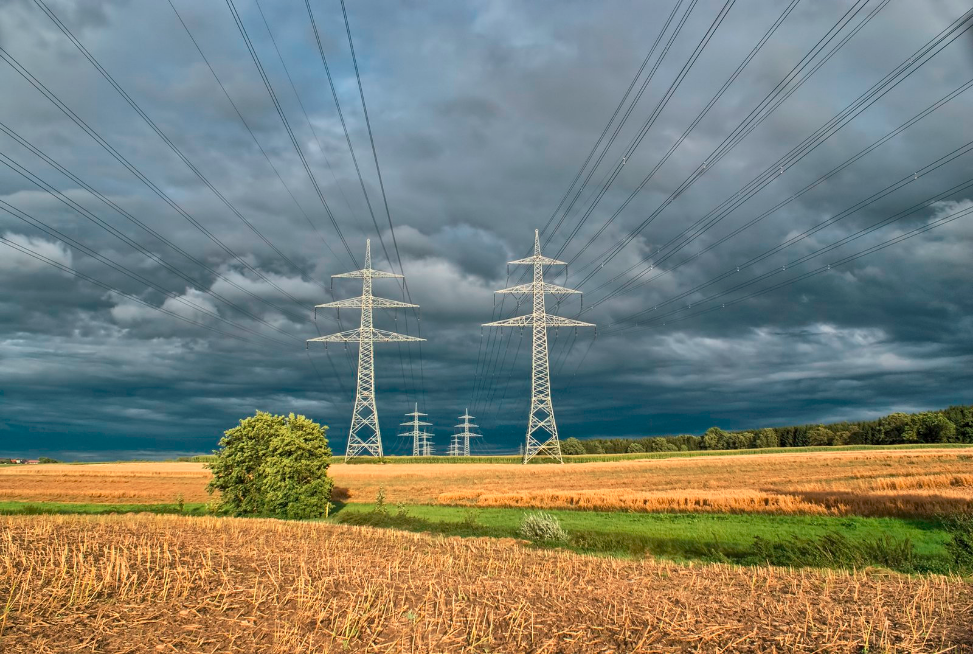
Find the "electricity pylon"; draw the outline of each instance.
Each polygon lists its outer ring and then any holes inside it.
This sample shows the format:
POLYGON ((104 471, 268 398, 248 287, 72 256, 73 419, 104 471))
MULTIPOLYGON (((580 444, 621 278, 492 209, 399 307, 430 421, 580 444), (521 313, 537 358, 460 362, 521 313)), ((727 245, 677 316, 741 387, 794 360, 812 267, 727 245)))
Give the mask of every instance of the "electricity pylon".
POLYGON ((458 416, 464 422, 454 426, 463 430, 453 436, 457 442, 457 448, 462 452, 462 456, 470 456, 470 438, 480 437, 480 434, 471 432, 470 428, 477 428, 477 425, 470 423, 474 416, 470 416, 467 408, 462 416, 458 416), (461 443, 461 449, 459 446, 461 443))
POLYGON ((371 269, 370 238, 366 242, 365 265, 363 269, 335 275, 331 278, 344 278, 361 279, 363 284, 362 296, 318 305, 314 308, 361 308, 360 328, 309 339, 308 342, 359 342, 359 357, 356 395, 345 457, 345 461, 366 453, 379 457, 383 457, 383 451, 374 390, 374 343, 405 342, 425 341, 421 338, 373 328, 373 308, 388 309, 417 307, 418 305, 372 296, 372 279, 402 278, 402 275, 371 269))
POLYGON ((429 441, 430 434, 424 430, 419 429, 423 426, 431 426, 429 422, 420 421, 420 416, 426 416, 427 414, 418 412, 418 407, 416 403, 414 412, 405 414, 413 419, 408 422, 400 423, 403 426, 411 426, 413 430, 399 436, 411 437, 413 442, 412 456, 428 456, 431 451, 431 445, 429 441))
POLYGON ((547 327, 593 327, 593 324, 546 313, 545 295, 565 296, 569 294, 581 294, 578 291, 546 283, 543 276, 544 266, 567 265, 563 262, 542 256, 539 241, 539 233, 535 230, 534 255, 508 263, 512 265, 533 265, 533 278, 532 282, 497 291, 497 293, 525 296, 532 295, 533 309, 531 314, 488 323, 483 326, 508 327, 532 326, 532 391, 523 463, 527 463, 536 456, 545 454, 563 463, 551 395, 547 334, 547 327))

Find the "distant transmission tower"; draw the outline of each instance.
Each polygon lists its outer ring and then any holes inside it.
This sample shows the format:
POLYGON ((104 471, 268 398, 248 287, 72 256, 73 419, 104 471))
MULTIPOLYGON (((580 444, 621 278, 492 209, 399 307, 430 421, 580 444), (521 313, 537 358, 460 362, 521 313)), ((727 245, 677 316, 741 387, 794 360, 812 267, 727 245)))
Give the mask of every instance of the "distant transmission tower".
POLYGON ((488 323, 484 326, 507 327, 517 327, 532 326, 532 392, 523 460, 525 464, 538 455, 548 455, 563 463, 552 403, 547 338, 547 327, 593 327, 593 324, 546 313, 545 295, 565 296, 569 294, 581 294, 578 291, 546 283, 543 276, 544 266, 567 265, 563 262, 542 256, 539 241, 539 234, 535 229, 534 253, 531 257, 509 262, 510 265, 533 265, 533 282, 501 290, 496 292, 523 296, 532 295, 533 309, 531 314, 488 323))
POLYGON ((412 456, 427 456, 431 453, 430 434, 419 427, 430 426, 429 422, 420 421, 420 416, 426 416, 427 414, 418 412, 418 407, 416 403, 414 412, 405 414, 413 419, 408 422, 401 423, 401 426, 411 426, 412 430, 404 434, 399 435, 404 436, 411 437, 413 442, 412 452, 412 456))
POLYGON ((335 275, 331 278, 346 278, 361 279, 363 283, 362 296, 318 305, 314 308, 361 308, 361 328, 309 339, 308 342, 359 342, 359 357, 356 396, 345 457, 346 461, 365 453, 382 458, 383 453, 374 388, 374 361, 373 346, 375 342, 412 342, 426 340, 421 338, 413 337, 374 328, 372 312, 374 308, 385 309, 417 307, 418 305, 372 296, 372 279, 402 278, 402 275, 371 269, 370 238, 366 243, 365 265, 363 269, 335 275))
POLYGON ((469 422, 475 417, 470 415, 467 408, 462 416, 458 416, 464 422, 454 426, 463 430, 454 435, 454 439, 457 444, 457 448, 462 456, 470 456, 470 438, 475 438, 481 435, 470 431, 470 428, 477 428, 478 426, 469 422))

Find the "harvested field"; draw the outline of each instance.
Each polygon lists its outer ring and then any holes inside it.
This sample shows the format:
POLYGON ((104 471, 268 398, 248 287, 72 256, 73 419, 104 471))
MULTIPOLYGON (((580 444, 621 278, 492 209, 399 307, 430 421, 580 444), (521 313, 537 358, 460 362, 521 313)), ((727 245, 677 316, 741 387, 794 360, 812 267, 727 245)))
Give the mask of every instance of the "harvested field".
MULTIPOLYGON (((718 456, 580 463, 567 466, 542 465, 464 464, 332 465, 331 472, 343 497, 353 502, 372 502, 381 486, 385 488, 388 502, 652 512, 667 511, 886 516, 899 517, 939 515, 973 509, 973 448, 960 448, 718 456)), ((200 463, 122 463, 118 464, 19 466, 0 468, 0 500, 87 502, 173 502, 180 493, 187 502, 206 502, 205 485, 210 475, 200 463)))
POLYGON ((207 502, 210 498, 205 489, 211 475, 203 464, 166 462, 125 462, 82 465, 52 464, 29 466, 0 466, 0 501, 115 503, 173 503, 181 496, 187 502, 207 502))
POLYGON ((736 651, 973 651, 973 588, 969 582, 953 577, 913 577, 879 572, 819 572, 605 559, 527 548, 511 540, 446 538, 365 528, 273 521, 138 515, 98 517, 0 517, 0 600, 6 608, 0 622, 0 650, 5 652, 294 651, 499 651, 550 652, 731 650, 736 651))

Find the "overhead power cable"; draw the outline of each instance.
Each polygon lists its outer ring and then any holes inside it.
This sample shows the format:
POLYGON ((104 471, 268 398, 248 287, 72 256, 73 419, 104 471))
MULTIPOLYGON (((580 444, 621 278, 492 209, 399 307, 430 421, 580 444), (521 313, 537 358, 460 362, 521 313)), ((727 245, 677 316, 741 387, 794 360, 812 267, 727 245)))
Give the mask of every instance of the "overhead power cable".
POLYGON ((254 0, 279 60, 310 131, 327 166, 334 182, 339 191, 345 204, 348 208, 349 214, 355 218, 356 224, 359 223, 356 211, 352 207, 343 187, 340 183, 325 149, 312 122, 299 92, 283 56, 265 13, 259 0, 254 0))
MULTIPOLYGON (((255 144, 270 166, 295 205, 308 223, 319 236, 327 249, 337 259, 339 258, 313 222, 285 181, 270 157, 256 137, 252 129, 235 102, 232 98, 193 34, 171 0, 168 0, 169 4, 183 28, 229 103, 251 137, 255 144)), ((331 290, 328 286, 325 290, 331 290)))
MULTIPOLYGON (((910 127, 973 87, 973 78, 946 95, 837 166, 764 212, 692 255, 672 266, 665 268, 660 267, 663 263, 699 236, 701 231, 661 256, 659 255, 679 239, 686 231, 672 239, 651 256, 652 263, 635 275, 629 278, 620 286, 587 307, 584 311, 589 312, 595 307, 619 295, 633 291, 687 264, 732 238, 809 192, 897 136, 910 127), (657 271, 655 275, 638 283, 644 276, 653 270, 657 271)), ((597 292, 622 278, 643 262, 638 262, 596 288, 593 292, 597 292)))
MULTIPOLYGON (((609 249, 594 258, 589 266, 594 266, 601 260, 601 265, 593 268, 578 285, 582 285, 602 269, 664 210, 716 164, 724 156, 744 139, 755 126, 767 118, 788 97, 805 83, 831 57, 846 44, 888 4, 889 0, 883 0, 854 27, 800 79, 798 77, 815 59, 851 22, 863 9, 868 0, 857 0, 814 46, 724 139, 680 185, 636 228, 609 249)), ((605 224, 612 223, 644 187, 651 177, 647 176, 608 219, 605 224)), ((604 230, 604 226, 568 261, 573 264, 591 247, 597 238, 604 230)))
MULTIPOLYGON (((313 187, 352 263, 357 267, 357 261, 346 240, 330 208, 305 156, 298 140, 292 129, 250 38, 232 0, 226 0, 227 5, 246 46, 256 68, 296 152, 313 187)), ((312 227, 316 228, 312 222, 312 227)), ((39 2, 43 0, 34 0, 39 2)))
MULTIPOLYGON (((4 49, 0 45, 0 57, 37 90, 114 158, 125 167, 151 190, 203 234, 244 267, 272 287, 279 291, 303 309, 306 305, 287 292, 238 254, 231 249, 170 197, 122 155, 95 130, 76 114, 4 49)), ((261 300, 286 315, 287 311, 261 297, 261 300)))
POLYGON ((169 310, 152 304, 134 295, 127 293, 87 275, 71 267, 49 258, 33 250, 0 235, 0 242, 7 246, 28 256, 72 275, 139 304, 160 312, 187 323, 239 341, 254 343, 250 339, 236 334, 225 332, 213 326, 191 319, 169 310))
MULTIPOLYGON (((296 337, 246 310, 230 300, 206 287, 198 280, 190 276, 138 243, 86 208, 65 195, 44 180, 28 170, 0 151, 0 163, 19 175, 50 196, 148 258, 189 283, 193 289, 197 289, 221 301, 250 318, 267 326, 281 334, 294 338, 296 337)), ((33 223, 40 223, 49 235, 52 229, 62 240, 66 239, 95 258, 115 267, 114 262, 95 252, 37 219, 24 212, 17 210, 21 214, 26 215, 33 223)), ((133 277, 181 302, 188 302, 178 293, 164 289, 124 267, 116 267, 120 272, 127 271, 133 277)), ((221 320, 225 319, 204 307, 191 303, 196 310, 208 313, 221 320)), ((16 209, 0 199, 0 205, 16 209)), ((13 214, 22 219, 21 215, 13 214)))
MULTIPOLYGON (((788 168, 812 151, 841 127, 900 83, 973 26, 969 21, 973 14, 971 10, 964 14, 840 112, 833 117, 800 144, 767 168, 753 180, 727 199, 689 229, 693 229, 711 216, 743 198, 743 202, 778 177, 784 169, 788 168)), ((593 264, 602 261, 601 267, 592 269, 578 286, 583 285, 612 259, 665 208, 682 191, 678 189, 640 225, 621 241, 593 259, 593 264)), ((745 137, 797 89, 793 88, 774 103, 768 112, 751 122, 739 136, 737 142, 745 137)), ((848 36, 840 42, 811 70, 811 75, 847 41, 848 36)), ((717 162, 730 150, 723 148, 716 157, 717 162)), ((697 175, 689 178, 690 183, 698 179, 697 175)))
MULTIPOLYGON (((860 203, 851 208, 809 228, 803 232, 756 256, 731 268, 726 272, 686 292, 662 302, 657 303, 651 308, 615 322, 611 326, 617 327, 623 323, 636 319, 640 316, 657 311, 658 307, 668 305, 746 269, 782 250, 813 235, 822 229, 850 215, 866 205, 860 203)), ((859 238, 866 234, 913 215, 939 202, 973 188, 973 178, 932 196, 921 202, 894 214, 835 242, 804 255, 781 266, 780 271, 799 265, 809 259, 859 238)), ((920 171, 924 175, 961 156, 973 151, 973 140, 961 148, 924 169, 920 171)), ((920 175, 917 172, 915 178, 911 175, 901 183, 897 183, 895 190, 918 179, 920 175)), ((777 274, 777 266, 764 276, 777 274)), ((682 310, 680 308, 659 317, 664 317, 682 310)), ((881 198, 893 191, 881 192, 881 198)), ((735 287, 724 292, 735 291, 735 287)))
MULTIPOLYGON (((921 226, 848 256, 837 259, 799 276, 759 290, 749 294, 685 316, 664 320, 663 325, 680 322, 705 314, 721 310, 753 298, 828 272, 833 269, 915 237, 933 229, 943 226, 961 218, 973 215, 973 207, 966 207, 921 226)), ((785 268, 776 268, 772 271, 730 290, 737 290, 786 271, 785 268)), ((716 299, 725 293, 720 293, 702 300, 706 302, 716 299)), ((650 323, 625 330, 651 327, 650 323)), ((867 233, 863 230, 855 239, 867 233)))
MULTIPOLYGON (((110 199, 28 141, 0 121, 0 131, 5 134, 72 181, 127 220, 163 243, 171 249, 214 276, 255 300, 262 302, 283 313, 283 311, 274 305, 270 304, 254 293, 184 250, 110 199)), ((248 311, 209 289, 207 292, 245 315, 256 320, 262 320, 248 311)), ((195 287, 202 289, 206 285, 192 280, 195 287)))
MULTIPOLYGON (((57 16, 42 0, 33 0, 59 29, 142 119, 214 194, 240 220, 281 258, 306 277, 314 279, 289 258, 247 219, 203 174, 118 83, 57 16)), ((271 280, 261 275, 263 279, 303 308, 304 304, 271 280)))
POLYGON ((724 21, 736 0, 727 0, 696 46, 692 53, 671 83, 623 154, 594 198, 590 207, 583 215, 556 253, 555 258, 561 256, 567 247, 587 220, 591 213, 611 186, 628 161, 634 154, 693 67, 710 41, 724 21))

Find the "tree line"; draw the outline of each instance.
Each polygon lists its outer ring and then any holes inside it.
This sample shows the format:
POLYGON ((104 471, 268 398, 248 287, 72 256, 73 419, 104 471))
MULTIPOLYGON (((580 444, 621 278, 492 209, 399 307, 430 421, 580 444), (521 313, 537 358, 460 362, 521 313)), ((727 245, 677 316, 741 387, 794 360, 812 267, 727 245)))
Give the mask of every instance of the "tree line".
POLYGON ((713 426, 700 436, 688 434, 638 438, 585 439, 569 438, 561 442, 562 453, 566 455, 634 453, 676 451, 750 449, 767 448, 854 445, 879 445, 921 443, 973 443, 973 406, 960 405, 941 410, 910 414, 898 412, 870 421, 846 422, 763 428, 754 430, 728 431, 713 426))

